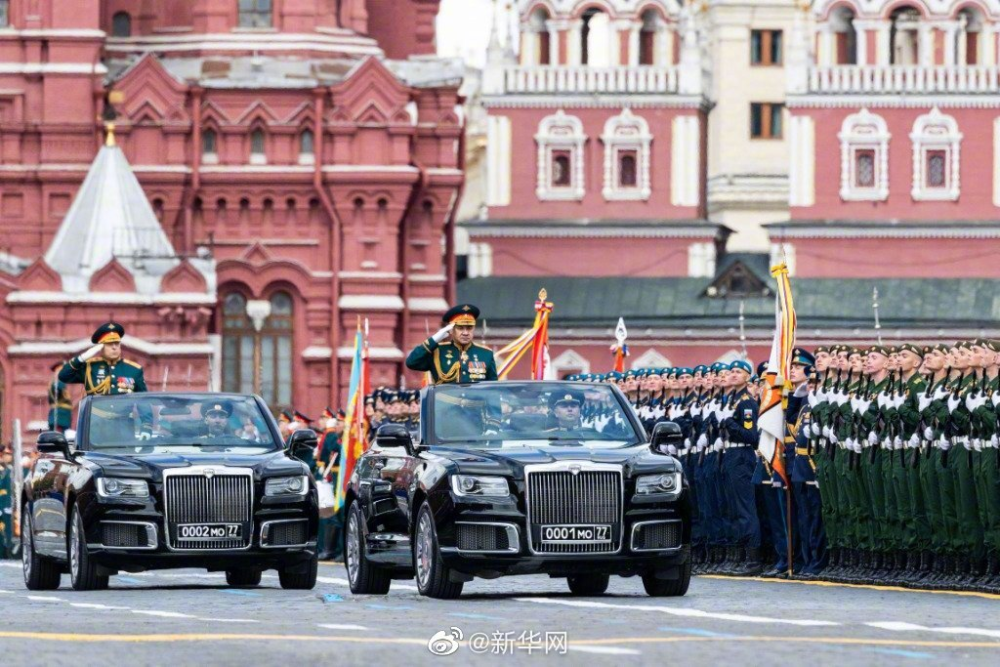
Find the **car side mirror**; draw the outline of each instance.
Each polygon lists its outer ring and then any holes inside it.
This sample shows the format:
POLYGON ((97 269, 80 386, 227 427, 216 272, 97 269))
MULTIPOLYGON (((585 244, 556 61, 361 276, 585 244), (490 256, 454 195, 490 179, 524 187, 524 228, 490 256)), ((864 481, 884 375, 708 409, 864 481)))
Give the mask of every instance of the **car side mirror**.
POLYGON ((681 428, 677 423, 670 421, 659 423, 654 427, 650 445, 650 449, 655 453, 666 454, 670 445, 679 449, 683 447, 684 436, 681 428))
POLYGON ((384 424, 377 430, 375 441, 380 448, 404 448, 409 455, 413 455, 415 450, 410 434, 407 428, 400 424, 384 424))
POLYGON ((68 459, 72 459, 73 454, 70 448, 69 443, 63 434, 55 431, 48 431, 40 434, 36 442, 37 446, 37 450, 41 453, 52 454, 61 454, 68 459))
POLYGON ((300 429, 293 432, 288 438, 286 446, 290 453, 294 456, 303 451, 312 451, 316 449, 318 442, 318 435, 311 429, 300 429))

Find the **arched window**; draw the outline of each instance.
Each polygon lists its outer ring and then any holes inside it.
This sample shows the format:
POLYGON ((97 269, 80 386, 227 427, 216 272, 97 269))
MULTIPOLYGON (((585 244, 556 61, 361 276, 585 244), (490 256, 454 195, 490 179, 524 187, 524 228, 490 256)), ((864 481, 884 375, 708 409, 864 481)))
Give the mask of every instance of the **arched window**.
POLYGON ((842 171, 840 195, 844 201, 883 201, 888 198, 889 189, 888 166, 888 144, 890 137, 885 120, 864 108, 856 114, 850 115, 844 120, 841 131, 838 136, 841 142, 842 171))
POLYGON ((657 64, 656 55, 656 40, 661 21, 659 14, 654 9, 647 9, 641 16, 642 26, 639 37, 639 44, 638 65, 652 65, 657 64))
POLYGON ((585 190, 584 181, 584 164, 583 147, 586 140, 582 123, 577 117, 567 115, 560 109, 556 114, 546 117, 541 121, 536 139, 538 146, 537 182, 536 193, 540 200, 578 200, 583 198, 585 190))
POLYGON ((273 27, 272 7, 272 0, 238 0, 239 16, 239 26, 243 28, 269 28, 273 27))
POLYGON ((647 200, 651 194, 650 161, 650 146, 652 138, 647 122, 641 117, 635 115, 628 109, 624 109, 620 115, 611 118, 607 121, 602 138, 605 147, 603 196, 609 200, 647 200))
POLYGON ((314 149, 314 135, 312 130, 306 129, 300 134, 299 141, 299 160, 300 164, 313 164, 315 160, 314 149))
POLYGON ((911 135, 913 155, 913 171, 912 198, 918 201, 956 201, 960 196, 960 146, 963 135, 959 131, 958 124, 954 117, 942 114, 936 106, 929 113, 916 118, 911 135))
POLYGON ((114 14, 112 18, 112 36, 115 37, 126 38, 131 36, 131 17, 129 13, 124 11, 121 11, 114 14))
POLYGON ((959 29, 955 39, 955 63, 961 65, 976 65, 982 62, 980 51, 986 41, 980 38, 985 28, 985 20, 982 13, 978 9, 971 7, 965 7, 959 12, 957 17, 959 29))
POLYGON ((592 8, 583 13, 580 35, 581 64, 596 67, 606 67, 612 65, 612 39, 613 29, 608 14, 599 9, 592 8))
POLYGON ((217 146, 218 140, 216 130, 208 129, 202 133, 202 158, 204 163, 218 163, 218 158, 217 146))
POLYGON ((265 141, 265 135, 263 129, 257 128, 252 131, 250 137, 250 164, 266 164, 265 141))
POLYGON ((829 23, 834 36, 833 55, 833 64, 840 65, 857 64, 858 58, 858 47, 857 32, 854 26, 855 14, 851 8, 844 6, 837 8, 831 13, 829 23))
POLYGON ((232 292, 223 298, 223 391, 260 394, 275 413, 292 405, 293 325, 293 301, 286 292, 276 292, 266 301, 248 301, 241 293, 232 292))
POLYGON ((550 16, 546 9, 538 8, 529 16, 528 29, 522 36, 525 41, 525 59, 528 64, 547 65, 552 64, 551 55, 552 42, 548 25, 550 16))
POLYGON ((0 27, 8 27, 10 24, 10 18, 9 14, 10 6, 10 0, 0 0, 0 27))
POLYGON ((920 64, 921 60, 919 33, 920 13, 918 9, 910 6, 906 6, 895 9, 891 14, 890 41, 890 65, 913 65, 920 64))

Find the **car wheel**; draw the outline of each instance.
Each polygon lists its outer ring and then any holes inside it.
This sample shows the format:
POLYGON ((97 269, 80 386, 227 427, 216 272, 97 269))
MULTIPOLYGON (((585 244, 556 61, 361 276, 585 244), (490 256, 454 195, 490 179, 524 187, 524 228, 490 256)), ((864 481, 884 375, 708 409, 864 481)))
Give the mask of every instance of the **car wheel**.
POLYGON ((37 555, 34 549, 31 514, 27 506, 23 508, 21 519, 21 550, 24 579, 27 589, 32 591, 55 590, 59 588, 61 577, 61 572, 57 563, 37 555))
POLYGON ((232 587, 254 587, 260 584, 262 577, 262 571, 250 568, 239 568, 226 571, 226 576, 227 584, 232 587))
POLYGON ((99 575, 97 566, 90 557, 87 548, 82 516, 75 505, 72 510, 69 543, 70 568, 71 582, 73 589, 79 591, 102 590, 108 587, 109 577, 99 575))
POLYGON ((450 570, 443 562, 438 545, 432 512, 426 500, 420 510, 418 516, 413 547, 416 579, 419 592, 423 595, 438 599, 454 599, 460 596, 464 586, 463 582, 454 582, 450 580, 450 570))
POLYGON ((318 572, 318 555, 314 553, 313 557, 304 565, 298 565, 279 569, 279 581, 282 588, 290 590, 312 590, 316 584, 318 572))
POLYGON ((610 577, 605 574, 590 574, 586 575, 578 575, 568 577, 568 584, 570 591, 573 595, 584 596, 594 596, 603 595, 608 588, 610 577))
POLYGON ((386 594, 390 591, 391 579, 388 572, 373 565, 367 559, 363 527, 363 515, 358 502, 353 502, 347 511, 347 525, 345 533, 344 555, 351 593, 356 594, 386 594))
POLYGON ((652 573, 643 575, 643 583, 646 593, 652 597, 677 597, 685 595, 689 587, 692 566, 689 558, 680 568, 680 576, 673 579, 659 579, 652 573))

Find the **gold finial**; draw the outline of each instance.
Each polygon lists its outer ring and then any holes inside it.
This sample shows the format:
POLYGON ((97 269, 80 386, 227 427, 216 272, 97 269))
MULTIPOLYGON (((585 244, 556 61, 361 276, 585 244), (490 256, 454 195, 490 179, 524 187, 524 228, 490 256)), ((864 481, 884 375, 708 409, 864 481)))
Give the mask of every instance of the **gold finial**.
POLYGON ((547 296, 547 290, 544 288, 542 288, 539 293, 538 298, 539 300, 544 302, 546 300, 547 296))
POLYGON ((114 147, 116 144, 115 135, 114 133, 115 127, 114 123, 108 122, 105 125, 106 135, 105 146, 110 147, 114 147))

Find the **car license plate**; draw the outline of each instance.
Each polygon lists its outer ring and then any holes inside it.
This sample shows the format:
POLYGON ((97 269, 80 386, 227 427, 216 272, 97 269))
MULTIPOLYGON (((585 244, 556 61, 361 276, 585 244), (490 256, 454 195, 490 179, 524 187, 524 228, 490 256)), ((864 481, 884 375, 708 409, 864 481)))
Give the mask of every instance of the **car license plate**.
POLYGON ((541 525, 541 543, 611 543, 611 526, 606 524, 600 525, 541 525))
POLYGON ((236 523, 200 523, 196 524, 178 524, 177 529, 177 538, 181 541, 230 540, 238 540, 242 538, 242 524, 236 523))

